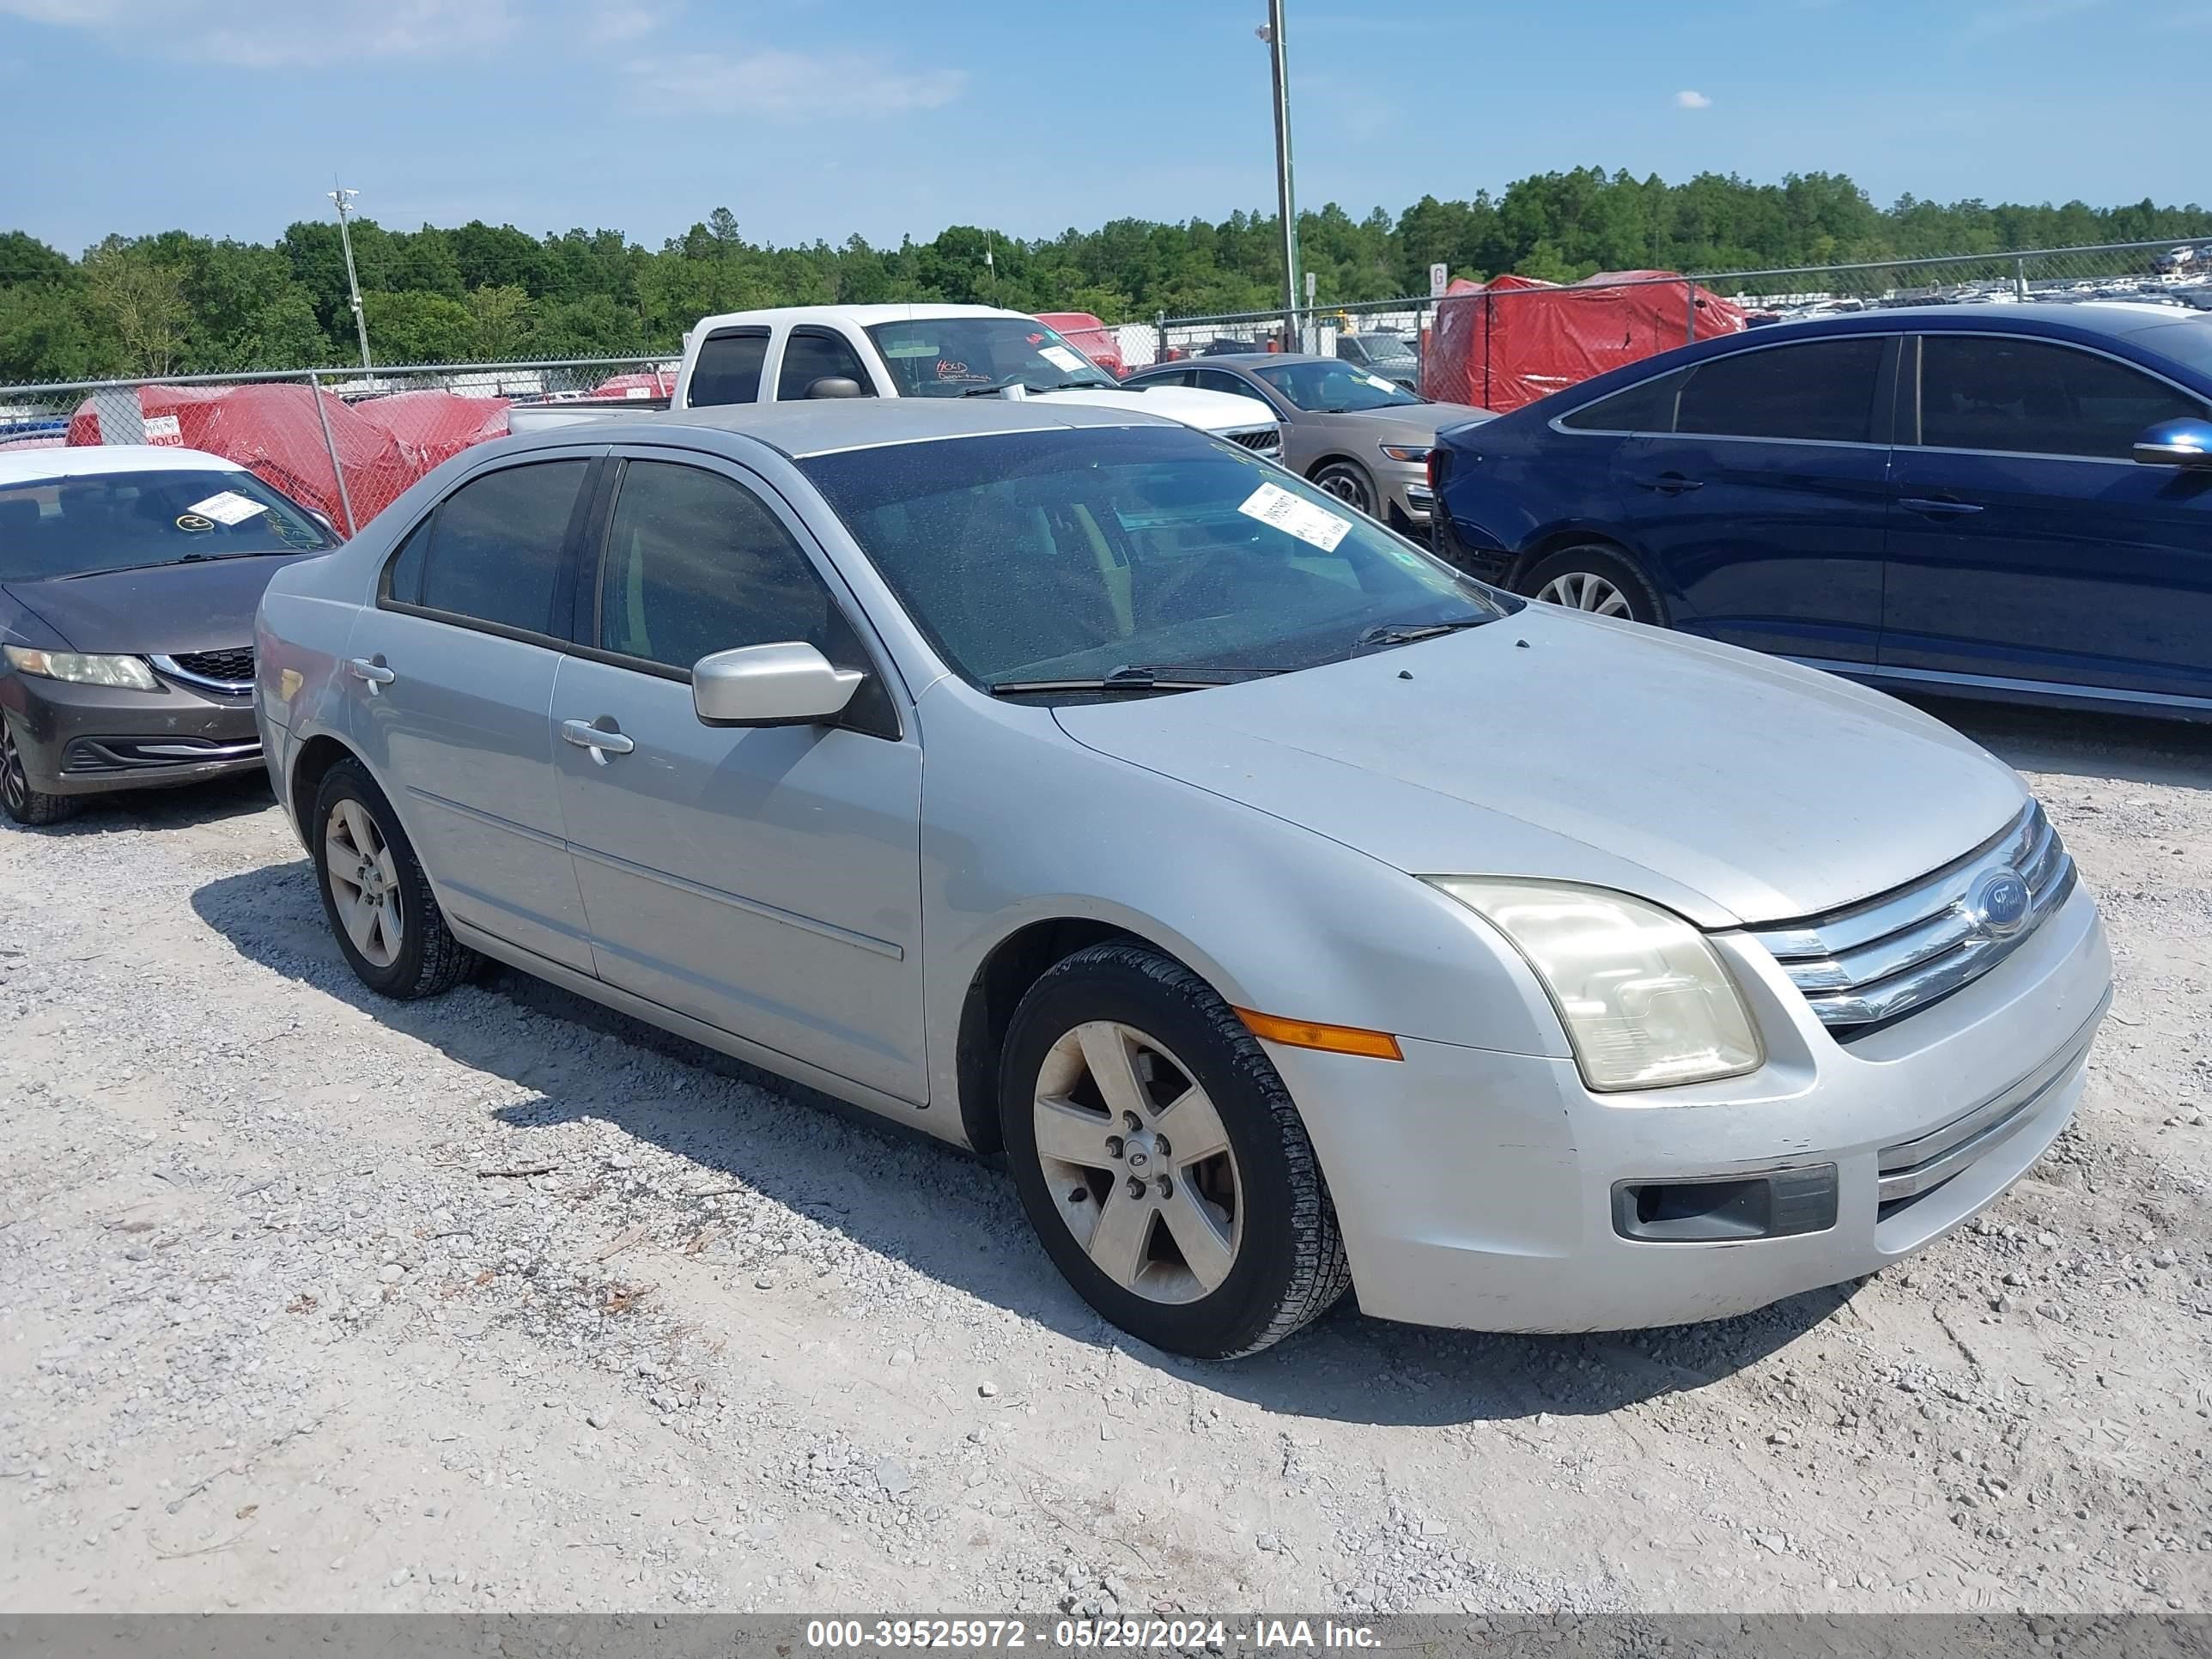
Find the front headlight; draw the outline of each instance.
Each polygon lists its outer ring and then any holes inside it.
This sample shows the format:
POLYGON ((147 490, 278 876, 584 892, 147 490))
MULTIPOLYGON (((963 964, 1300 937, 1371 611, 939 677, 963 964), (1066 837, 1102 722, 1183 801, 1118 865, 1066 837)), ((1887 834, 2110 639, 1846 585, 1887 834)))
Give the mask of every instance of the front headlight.
POLYGON ((1395 461, 1419 464, 1425 464, 1431 452, 1431 446, 1405 446, 1384 444, 1378 447, 1385 456, 1395 461))
POLYGON ((9 645, 4 647, 5 660, 16 672, 65 682, 147 690, 161 689, 149 665, 141 657, 117 655, 92 655, 64 652, 52 652, 9 645))
POLYGON ((1529 963, 1557 1008, 1586 1084, 1596 1091, 1663 1087, 1729 1077, 1753 1070, 1763 1061, 1762 1046, 1732 978, 1702 936, 1686 922, 1663 908, 1617 891, 1566 884, 1432 876, 1427 880, 1496 926, 1529 963))

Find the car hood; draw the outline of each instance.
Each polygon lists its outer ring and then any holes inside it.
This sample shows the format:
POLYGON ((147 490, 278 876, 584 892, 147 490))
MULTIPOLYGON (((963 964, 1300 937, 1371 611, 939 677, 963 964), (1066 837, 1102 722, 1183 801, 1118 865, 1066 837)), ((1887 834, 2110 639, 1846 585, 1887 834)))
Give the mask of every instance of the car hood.
POLYGON ((287 553, 161 566, 75 578, 9 583, 7 590, 15 599, 51 625, 72 650, 100 654, 167 654, 245 647, 253 639, 253 614, 274 573, 311 555, 287 553))
POLYGON ((1428 441, 1443 427, 1496 419, 1494 412, 1474 406, 1444 402, 1346 411, 1322 417, 1327 422, 1359 431, 1374 431, 1379 442, 1401 439, 1410 441, 1428 441))
POLYGON ((1478 629, 1299 672, 1203 691, 1058 708, 1060 727, 1086 746, 1310 828, 1412 874, 1484 874, 1570 880, 1636 892, 1711 928, 1804 917, 1877 895, 1966 854, 2014 819, 2027 797, 2011 769, 1926 714, 1841 679, 1708 641, 1534 605, 1478 629))
POLYGON ((1274 410, 1259 398, 1185 387, 1163 386, 1142 389, 1077 388, 1034 395, 1043 400, 1084 404, 1104 408, 1133 409, 1171 418, 1206 431, 1218 432, 1277 422, 1274 410))

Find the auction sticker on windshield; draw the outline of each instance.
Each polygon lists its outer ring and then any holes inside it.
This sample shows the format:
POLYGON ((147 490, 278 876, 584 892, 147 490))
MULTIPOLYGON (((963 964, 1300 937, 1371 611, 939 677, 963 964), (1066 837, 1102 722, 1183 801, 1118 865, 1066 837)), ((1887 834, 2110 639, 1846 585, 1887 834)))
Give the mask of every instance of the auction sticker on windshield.
POLYGON ((266 505, 234 491, 225 490, 191 505, 188 513, 203 516, 226 526, 234 526, 268 511, 266 505))
POLYGON ((1076 372, 1085 367, 1085 361, 1073 350, 1061 345, 1044 345, 1038 348, 1038 355, 1054 367, 1066 372, 1076 372))
POLYGON ((1283 531, 1323 550, 1333 552, 1351 528, 1351 522, 1324 508, 1304 501, 1271 483, 1262 483, 1238 508, 1239 512, 1283 531))

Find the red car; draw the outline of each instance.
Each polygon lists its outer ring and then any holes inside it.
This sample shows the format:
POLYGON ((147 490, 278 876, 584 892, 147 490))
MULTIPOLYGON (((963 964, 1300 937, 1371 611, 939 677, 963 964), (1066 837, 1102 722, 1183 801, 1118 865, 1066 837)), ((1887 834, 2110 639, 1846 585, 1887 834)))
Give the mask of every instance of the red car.
POLYGON ((1038 313, 1037 319, 1054 330, 1073 348, 1105 372, 1119 379, 1127 372, 1116 335, 1098 316, 1084 313, 1038 313))

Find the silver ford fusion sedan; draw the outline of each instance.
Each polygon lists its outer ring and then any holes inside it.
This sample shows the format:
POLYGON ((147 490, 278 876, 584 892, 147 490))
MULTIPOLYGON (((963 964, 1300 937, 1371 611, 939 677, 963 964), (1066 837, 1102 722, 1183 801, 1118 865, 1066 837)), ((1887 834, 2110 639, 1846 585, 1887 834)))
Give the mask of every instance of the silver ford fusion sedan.
POLYGON ((1878 694, 1767 657, 1496 594, 1237 445, 1139 414, 1001 400, 780 404, 566 428, 475 447, 431 473, 343 550, 278 573, 258 617, 258 706, 270 773, 307 848, 339 948, 364 983, 399 999, 448 988, 483 954, 1007 1163, 1045 1251, 1101 1314, 1161 1348, 1228 1358, 1285 1337, 1354 1286, 1370 1314, 1498 1331, 1611 1328, 1716 1318, 1881 1268, 1975 1214, 2021 1175, 2069 1119, 2111 979, 2099 915, 2056 834, 2013 772, 1937 722, 1878 694))

